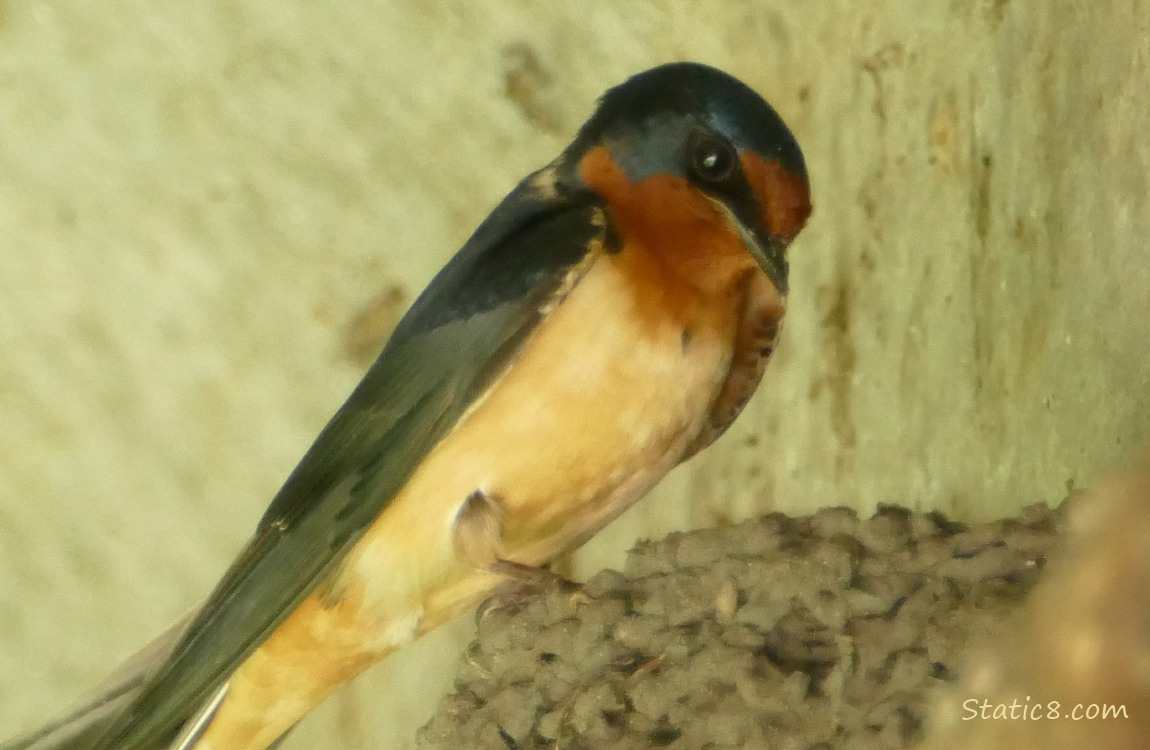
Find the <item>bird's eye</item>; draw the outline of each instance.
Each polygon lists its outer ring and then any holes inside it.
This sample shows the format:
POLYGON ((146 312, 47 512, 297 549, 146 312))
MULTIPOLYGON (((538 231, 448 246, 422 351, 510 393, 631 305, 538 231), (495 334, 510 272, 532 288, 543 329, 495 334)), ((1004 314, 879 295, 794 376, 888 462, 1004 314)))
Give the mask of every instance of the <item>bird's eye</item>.
POLYGON ((721 183, 728 179, 733 173, 737 164, 737 157, 731 145, 724 140, 709 133, 699 133, 691 140, 690 151, 691 166, 694 173, 699 179, 709 183, 721 183))

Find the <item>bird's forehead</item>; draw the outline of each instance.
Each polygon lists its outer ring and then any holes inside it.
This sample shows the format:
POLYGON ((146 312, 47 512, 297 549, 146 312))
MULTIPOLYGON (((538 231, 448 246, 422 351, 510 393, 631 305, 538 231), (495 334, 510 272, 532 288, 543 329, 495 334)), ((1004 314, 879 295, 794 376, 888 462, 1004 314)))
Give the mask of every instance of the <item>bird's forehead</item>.
POLYGON ((758 156, 763 161, 776 161, 794 176, 806 179, 806 166, 800 149, 793 135, 779 116, 764 102, 760 101, 754 116, 750 116, 744 112, 735 115, 722 109, 711 114, 710 121, 714 129, 726 137, 742 152, 758 156))
POLYGON ((762 212, 761 221, 771 234, 789 244, 804 226, 812 210, 809 184, 804 174, 798 174, 790 169, 780 160, 769 155, 765 157, 752 151, 746 151, 741 154, 740 159, 744 173, 762 212))

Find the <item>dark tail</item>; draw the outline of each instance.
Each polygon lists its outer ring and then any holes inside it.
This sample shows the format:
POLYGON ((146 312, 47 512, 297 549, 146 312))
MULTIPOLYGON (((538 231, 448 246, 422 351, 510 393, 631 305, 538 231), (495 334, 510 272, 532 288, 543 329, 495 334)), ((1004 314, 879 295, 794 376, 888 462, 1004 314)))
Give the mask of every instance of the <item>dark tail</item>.
POLYGON ((136 696, 148 678, 169 656, 191 615, 187 615, 138 652, 95 688, 83 696, 70 710, 34 731, 0 744, 0 750, 88 750, 136 696))

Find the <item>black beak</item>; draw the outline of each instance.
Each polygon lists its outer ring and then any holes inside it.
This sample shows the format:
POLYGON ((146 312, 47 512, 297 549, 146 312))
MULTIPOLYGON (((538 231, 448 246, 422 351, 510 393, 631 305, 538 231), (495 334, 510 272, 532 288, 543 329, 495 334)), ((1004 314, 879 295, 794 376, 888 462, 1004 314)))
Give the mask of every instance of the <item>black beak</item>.
POLYGON ((744 246, 757 263, 784 297, 788 291, 788 265, 785 253, 788 243, 769 232, 766 228, 752 221, 743 221, 738 214, 723 202, 715 198, 711 198, 712 203, 723 212, 729 225, 739 236, 744 246))
POLYGON ((758 264, 769 277, 781 294, 785 297, 788 291, 788 264, 785 253, 787 245, 783 241, 763 230, 756 229, 746 233, 749 235, 748 249, 758 264))

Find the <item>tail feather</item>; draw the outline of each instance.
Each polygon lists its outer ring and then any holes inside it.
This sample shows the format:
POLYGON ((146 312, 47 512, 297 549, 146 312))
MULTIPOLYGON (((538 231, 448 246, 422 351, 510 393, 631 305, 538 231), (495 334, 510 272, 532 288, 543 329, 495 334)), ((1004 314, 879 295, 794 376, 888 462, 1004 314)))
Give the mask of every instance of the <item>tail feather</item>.
POLYGON ((134 699, 152 674, 170 655, 194 612, 188 614, 135 654, 97 686, 82 696, 71 709, 34 731, 0 744, 0 750, 85 750, 94 745, 111 723, 134 699))

